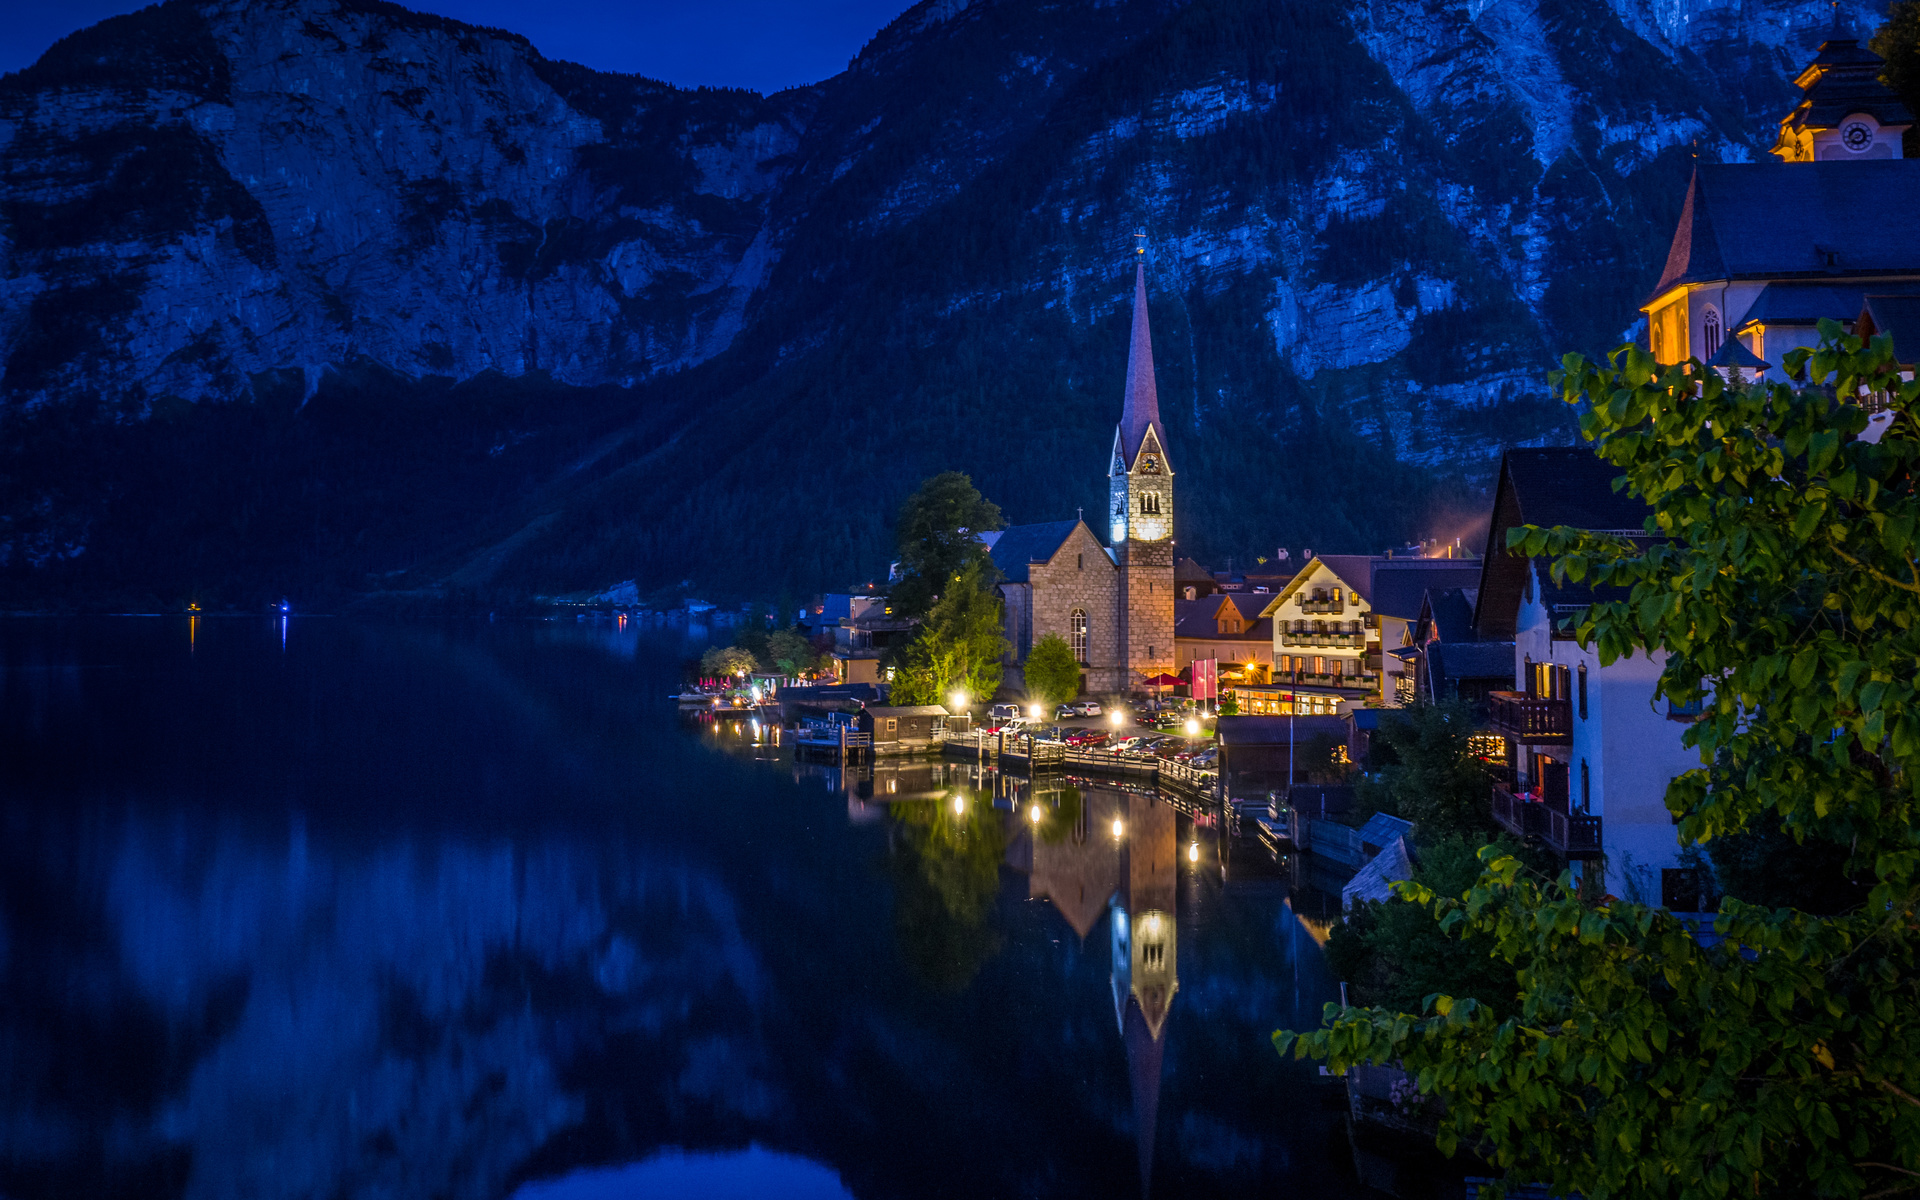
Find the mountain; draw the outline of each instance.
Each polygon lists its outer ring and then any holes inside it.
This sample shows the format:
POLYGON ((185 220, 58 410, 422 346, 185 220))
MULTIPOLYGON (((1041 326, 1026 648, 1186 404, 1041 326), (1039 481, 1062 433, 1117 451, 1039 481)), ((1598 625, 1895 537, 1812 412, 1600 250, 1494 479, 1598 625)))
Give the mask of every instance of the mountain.
POLYGON ((885 564, 891 510, 922 475, 963 468, 1018 522, 1099 505, 1123 368, 1132 230, 1146 229, 1160 391, 1180 481, 1179 538, 1202 557, 1300 544, 1365 549, 1457 522, 1502 446, 1572 436, 1543 379, 1561 351, 1607 349, 1629 331, 1663 257, 1691 161, 1763 155, 1797 69, 1832 18, 1819 3, 1608 0, 1080 0, 926 0, 883 29, 839 77, 779 95, 684 89, 547 60, 523 38, 365 0, 173 0, 78 32, 0 86, 0 597, 14 603, 222 602, 449 588, 491 599, 640 580, 764 596, 839 583, 885 564))

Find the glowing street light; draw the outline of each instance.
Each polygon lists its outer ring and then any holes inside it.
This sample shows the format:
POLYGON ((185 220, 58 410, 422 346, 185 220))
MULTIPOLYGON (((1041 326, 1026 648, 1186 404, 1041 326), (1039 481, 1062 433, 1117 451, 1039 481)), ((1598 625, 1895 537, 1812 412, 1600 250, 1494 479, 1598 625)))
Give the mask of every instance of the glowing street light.
POLYGON ((1123 837, 1124 833, 1124 826, 1121 819, 1117 818, 1112 823, 1112 834, 1117 839, 1123 837))
POLYGON ((1189 718, 1185 724, 1185 731, 1188 737, 1197 737, 1201 732, 1201 726, 1199 721, 1194 718, 1189 718))
POLYGON ((1041 719, 1044 714, 1043 706, 1036 704, 1030 706, 1028 712, 1030 717, 1035 720, 1041 719))
POLYGON ((1121 711, 1117 709, 1110 714, 1110 722, 1116 729, 1122 726, 1125 720, 1125 714, 1121 711))
POLYGON ((956 690, 949 695, 950 704, 956 712, 966 709, 968 697, 964 690, 956 690))
POLYGON ((1029 818, 1032 823, 1037 824, 1042 820, 1042 808, 1036 803, 1030 806, 1029 813, 1029 818))
POLYGON ((963 795, 956 793, 953 798, 953 807, 956 814, 964 814, 966 807, 966 802, 963 795))
POLYGON ((1194 842, 1189 845, 1187 856, 1190 862, 1197 862, 1199 855, 1199 848, 1197 842, 1194 842))

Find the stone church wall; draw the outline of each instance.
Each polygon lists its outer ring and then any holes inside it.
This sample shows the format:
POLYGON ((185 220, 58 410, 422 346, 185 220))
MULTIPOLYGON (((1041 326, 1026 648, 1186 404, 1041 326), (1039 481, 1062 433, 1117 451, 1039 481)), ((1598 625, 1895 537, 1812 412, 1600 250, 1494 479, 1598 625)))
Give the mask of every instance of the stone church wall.
POLYGON ((1071 615, 1075 608, 1085 610, 1088 619, 1087 690, 1101 694, 1119 688, 1119 633, 1116 620, 1118 610, 1119 572, 1099 542, 1084 525, 1076 528, 1049 563, 1031 565, 1031 636, 1034 644, 1051 632, 1072 644, 1071 615))

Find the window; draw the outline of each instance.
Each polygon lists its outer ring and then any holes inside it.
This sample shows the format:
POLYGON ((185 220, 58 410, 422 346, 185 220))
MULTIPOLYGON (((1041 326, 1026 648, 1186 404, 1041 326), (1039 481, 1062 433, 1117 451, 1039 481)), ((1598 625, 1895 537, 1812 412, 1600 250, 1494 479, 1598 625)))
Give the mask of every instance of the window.
POLYGON ((1084 553, 1076 554, 1077 570, 1084 570, 1084 553))
POLYGON ((1087 615, 1084 610, 1074 609, 1070 618, 1070 628, 1071 646, 1075 661, 1083 665, 1088 664, 1088 626, 1087 615))
POLYGON ((1703 342, 1704 358, 1710 361, 1720 348, 1722 335, 1720 314, 1714 306, 1708 305, 1703 316, 1703 342))
POLYGON ((1590 774, 1588 762, 1584 757, 1580 764, 1580 811, 1584 813, 1590 811, 1590 774))
POLYGON ((1157 515, 1160 511, 1160 499, 1157 493, 1148 492, 1140 495, 1140 510, 1142 514, 1157 515))
POLYGON ((1326 660, 1324 656, 1314 656, 1312 660, 1313 670, 1313 674, 1324 674, 1326 671, 1326 660))
POLYGON ((1588 716, 1588 693, 1587 688, 1588 668, 1584 661, 1578 666, 1577 692, 1579 718, 1585 720, 1588 716))
POLYGON ((897 733, 898 727, 898 718, 889 718, 886 722, 886 732, 890 734, 897 733))
POLYGON ((1193 586, 1188 586, 1184 588, 1184 599, 1191 601, 1196 599, 1196 588, 1193 586))

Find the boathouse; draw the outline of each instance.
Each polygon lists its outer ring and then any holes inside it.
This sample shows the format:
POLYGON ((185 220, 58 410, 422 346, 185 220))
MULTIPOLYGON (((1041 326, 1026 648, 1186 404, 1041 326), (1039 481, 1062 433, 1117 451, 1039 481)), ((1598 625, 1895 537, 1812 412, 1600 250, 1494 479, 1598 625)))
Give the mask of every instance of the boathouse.
POLYGON ((858 716, 858 728, 871 735, 873 752, 877 755, 926 751, 935 747, 938 733, 943 732, 949 716, 948 709, 939 705, 914 705, 910 706, 868 706, 858 716))

